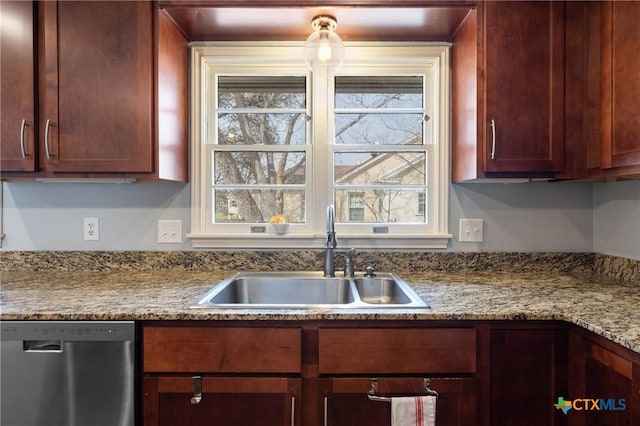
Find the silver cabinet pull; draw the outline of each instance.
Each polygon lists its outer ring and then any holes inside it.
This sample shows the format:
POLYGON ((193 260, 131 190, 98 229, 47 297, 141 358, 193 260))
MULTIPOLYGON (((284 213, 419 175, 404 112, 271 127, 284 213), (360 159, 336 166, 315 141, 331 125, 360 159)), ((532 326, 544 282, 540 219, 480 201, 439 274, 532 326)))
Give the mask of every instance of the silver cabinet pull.
POLYGON ((324 426, 328 426, 328 397, 325 396, 324 399, 324 419, 323 424, 324 426))
POLYGON ((47 159, 51 159, 51 156, 49 146, 49 131, 51 124, 51 120, 47 119, 45 126, 45 130, 44 141, 46 157, 47 159))
POLYGON ((20 136, 20 142, 21 154, 23 159, 26 159, 25 146, 25 128, 27 125, 27 120, 23 119, 21 123, 20 136))
POLYGON ((490 156, 491 160, 495 159, 496 139, 496 130, 495 121, 496 120, 492 119, 490 124, 492 132, 492 147, 490 156))
POLYGON ((292 396, 291 401, 291 419, 290 424, 291 426, 295 426, 295 396, 292 396))
POLYGON ((202 387, 201 376, 193 376, 193 386, 194 388, 193 395, 190 400, 191 404, 198 404, 201 402, 202 398, 202 387))

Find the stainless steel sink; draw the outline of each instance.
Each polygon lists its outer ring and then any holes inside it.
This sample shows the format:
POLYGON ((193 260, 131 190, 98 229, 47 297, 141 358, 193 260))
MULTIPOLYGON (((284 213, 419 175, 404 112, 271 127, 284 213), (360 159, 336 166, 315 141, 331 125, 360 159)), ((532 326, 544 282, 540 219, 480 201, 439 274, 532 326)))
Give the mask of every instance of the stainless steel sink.
POLYGON ((409 285, 396 275, 388 273, 377 273, 375 277, 366 277, 359 275, 353 278, 345 277, 324 277, 322 271, 304 271, 302 272, 239 272, 218 283, 196 300, 189 308, 231 308, 254 309, 364 309, 411 308, 428 308, 427 304, 417 295, 409 285))
POLYGON ((412 299, 407 294, 403 287, 402 288, 397 279, 385 277, 363 277, 354 279, 359 296, 364 303, 375 304, 398 304, 402 305, 411 303, 412 299))

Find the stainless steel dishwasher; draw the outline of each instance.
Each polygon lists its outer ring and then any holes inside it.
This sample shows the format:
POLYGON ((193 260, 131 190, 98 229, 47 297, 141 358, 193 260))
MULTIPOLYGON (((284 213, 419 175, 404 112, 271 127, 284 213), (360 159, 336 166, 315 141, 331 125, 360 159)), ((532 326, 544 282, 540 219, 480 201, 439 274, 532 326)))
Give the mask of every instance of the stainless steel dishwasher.
POLYGON ((71 321, 1 321, 0 326, 0 413, 0 425, 8 426, 133 426, 135 421, 135 327, 133 322, 71 321))

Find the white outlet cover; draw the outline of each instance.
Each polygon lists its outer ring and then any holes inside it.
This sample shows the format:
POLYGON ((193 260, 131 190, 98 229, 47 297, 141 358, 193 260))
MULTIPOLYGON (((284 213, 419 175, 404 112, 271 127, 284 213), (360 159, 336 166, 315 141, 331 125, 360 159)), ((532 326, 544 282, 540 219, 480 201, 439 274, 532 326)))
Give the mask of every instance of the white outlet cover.
POLYGON ((85 241, 97 241, 100 239, 99 228, 99 219, 96 217, 87 217, 83 219, 83 232, 85 241))
POLYGON ((158 230, 157 241, 162 244, 169 243, 182 243, 182 220, 158 220, 158 230))
POLYGON ((483 242, 483 219, 460 219, 459 234, 459 242, 483 242))

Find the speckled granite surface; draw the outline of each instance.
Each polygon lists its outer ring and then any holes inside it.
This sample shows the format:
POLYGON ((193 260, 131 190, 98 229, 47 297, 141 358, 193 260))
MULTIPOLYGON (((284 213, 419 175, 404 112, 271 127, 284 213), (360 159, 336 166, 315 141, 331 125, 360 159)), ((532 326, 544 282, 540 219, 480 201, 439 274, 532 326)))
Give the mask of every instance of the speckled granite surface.
POLYGON ((631 259, 609 256, 595 253, 593 270, 599 275, 614 279, 640 283, 640 261, 631 259))
MULTIPOLYGON (((259 270, 318 270, 322 268, 324 254, 319 250, 298 251, 181 251, 153 252, 123 251, 44 251, 0 252, 0 271, 24 270, 90 271, 129 270, 133 271, 167 269, 219 271, 220 270, 233 271, 250 269, 259 270)), ((358 252, 355 257, 356 265, 364 270, 366 265, 375 265, 378 270, 421 271, 551 271, 592 271, 595 255, 588 253, 477 253, 455 252, 375 252, 358 252)), ((337 251, 336 263, 341 266, 344 252, 337 251)))
MULTIPOLYGON (((223 255, 218 253, 209 268, 198 266, 207 263, 199 259, 190 266, 180 262, 162 267, 153 266, 166 264, 147 261, 147 253, 141 253, 129 270, 119 267, 83 270, 83 262, 68 256, 48 258, 68 261, 66 270, 58 266, 35 268, 23 257, 20 269, 14 259, 10 268, 3 253, 0 277, 0 318, 4 320, 51 320, 55 319, 96 320, 207 319, 222 320, 399 319, 450 320, 564 320, 586 328, 640 354, 640 280, 614 280, 591 272, 595 255, 469 255, 467 263, 448 263, 441 259, 437 262, 426 252, 424 257, 400 253, 380 257, 377 269, 397 272, 431 305, 430 309, 417 310, 357 311, 331 310, 189 310, 189 304, 218 281, 239 270, 280 269, 321 269, 321 257, 315 252, 292 252, 291 256, 250 252, 223 255)), ((362 253, 357 265, 361 267, 377 254, 362 253)), ((179 254, 171 254, 169 258, 179 258, 179 254)))

